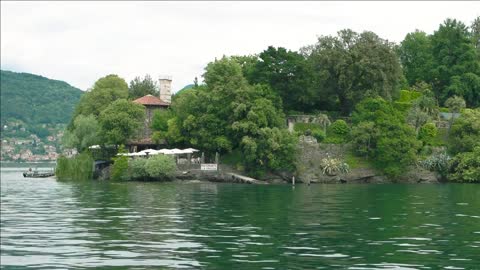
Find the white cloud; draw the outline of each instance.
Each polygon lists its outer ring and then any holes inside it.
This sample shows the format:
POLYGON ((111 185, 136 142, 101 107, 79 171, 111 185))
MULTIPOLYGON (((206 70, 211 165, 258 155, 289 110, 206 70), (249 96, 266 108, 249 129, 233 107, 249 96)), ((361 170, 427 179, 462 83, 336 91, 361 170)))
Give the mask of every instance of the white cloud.
POLYGON ((100 77, 113 73, 120 75, 128 81, 136 76, 148 73, 152 75, 169 74, 173 76, 173 89, 177 90, 192 82, 195 76, 200 77, 206 64, 215 58, 224 55, 241 55, 259 53, 269 45, 280 46, 295 50, 315 42, 317 36, 333 34, 344 28, 351 28, 357 31, 370 30, 387 39, 398 42, 409 32, 419 28, 431 34, 445 18, 449 17, 458 19, 468 24, 479 15, 480 2, 413 2, 1 2, 1 68, 33 73, 56 79, 64 80, 82 89, 87 89, 100 77))

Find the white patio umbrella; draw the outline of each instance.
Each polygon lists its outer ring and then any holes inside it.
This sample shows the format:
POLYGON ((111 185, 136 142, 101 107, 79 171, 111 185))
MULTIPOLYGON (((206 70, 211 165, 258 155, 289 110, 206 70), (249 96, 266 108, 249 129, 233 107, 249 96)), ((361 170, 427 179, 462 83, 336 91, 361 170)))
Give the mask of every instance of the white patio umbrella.
POLYGON ((172 151, 173 150, 167 149, 161 149, 157 151, 158 153, 165 154, 173 154, 172 151))
POLYGON ((147 154, 145 153, 135 152, 137 153, 130 153, 129 156, 144 156, 147 154))
POLYGON ((176 149, 173 149, 171 150, 173 154, 181 154, 192 153, 189 151, 187 151, 175 148, 176 149))
POLYGON ((139 153, 118 153, 117 156, 145 156, 146 154, 147 153, 143 153, 137 152, 139 153))
POLYGON ((88 147, 90 149, 100 149, 100 146, 98 145, 93 145, 88 147))
POLYGON ((184 150, 177 151, 181 154, 192 154, 193 152, 193 151, 186 149, 182 149, 184 150))
POLYGON ((143 153, 145 154, 149 153, 147 154, 152 154, 157 152, 157 150, 153 149, 146 149, 141 151, 137 152, 139 153, 143 153))

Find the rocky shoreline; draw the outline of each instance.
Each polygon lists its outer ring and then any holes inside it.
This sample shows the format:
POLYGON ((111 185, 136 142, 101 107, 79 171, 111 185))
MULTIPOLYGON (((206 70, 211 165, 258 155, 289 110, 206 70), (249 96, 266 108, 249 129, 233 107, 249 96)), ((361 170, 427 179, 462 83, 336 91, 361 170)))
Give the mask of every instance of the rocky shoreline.
MULTIPOLYGON (((287 173, 269 174, 259 179, 254 179, 246 176, 245 172, 236 170, 231 166, 224 164, 219 164, 219 171, 202 171, 199 169, 187 169, 178 171, 174 181, 203 181, 227 183, 266 184, 291 184, 293 175, 295 178, 295 182, 300 183, 313 184, 317 183, 322 184, 365 184, 370 183, 374 184, 389 183, 441 183, 442 179, 435 173, 416 166, 409 167, 401 176, 394 178, 389 177, 368 166, 358 166, 352 169, 346 174, 329 175, 323 174, 319 161, 326 157, 332 157, 344 160, 347 154, 351 152, 351 146, 347 144, 327 144, 317 143, 315 139, 305 136, 304 140, 299 145, 297 158, 298 166, 296 174, 287 173)), ((100 173, 100 178, 105 180, 109 178, 109 166, 100 173)))
MULTIPOLYGON (((301 175, 300 177, 296 177, 295 182, 302 184, 370 184, 405 183, 414 184, 418 183, 427 184, 441 183, 440 179, 432 172, 419 168, 412 167, 403 175, 397 179, 393 179, 381 174, 370 168, 365 168, 353 169, 349 174, 343 175, 337 175, 333 176, 323 175, 321 171, 318 171, 309 178, 305 175, 301 175)), ((261 180, 251 181, 244 181, 238 178, 232 178, 230 172, 221 172, 223 171, 215 173, 190 173, 177 176, 175 180, 178 181, 185 181, 204 182, 204 181, 222 183, 266 184, 292 184, 292 175, 271 175, 267 176, 261 180)))

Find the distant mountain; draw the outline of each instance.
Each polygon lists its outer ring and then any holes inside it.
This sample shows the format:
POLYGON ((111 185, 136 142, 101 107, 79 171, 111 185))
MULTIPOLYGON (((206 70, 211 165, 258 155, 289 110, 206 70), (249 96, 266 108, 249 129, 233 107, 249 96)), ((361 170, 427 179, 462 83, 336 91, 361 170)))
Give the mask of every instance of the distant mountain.
POLYGON ((189 84, 185 86, 181 89, 175 93, 175 95, 179 95, 181 93, 185 92, 186 90, 193 89, 194 85, 195 84, 189 84))
POLYGON ((54 80, 33 74, 23 73, 19 73, 1 70, 0 78, 1 82, 0 86, 1 114, 1 120, 2 126, 6 121, 13 120, 21 120, 27 125, 50 124, 61 124, 68 123, 74 110, 75 105, 77 104, 83 92, 79 89, 74 87, 63 81, 54 80))

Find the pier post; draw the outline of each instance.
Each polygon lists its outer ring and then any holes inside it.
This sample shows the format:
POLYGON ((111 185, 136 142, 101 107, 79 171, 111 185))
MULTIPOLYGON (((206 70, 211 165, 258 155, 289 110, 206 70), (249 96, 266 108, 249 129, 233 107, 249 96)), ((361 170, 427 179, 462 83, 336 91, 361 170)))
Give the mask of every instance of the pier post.
POLYGON ((295 176, 292 176, 292 185, 295 186, 295 176))

